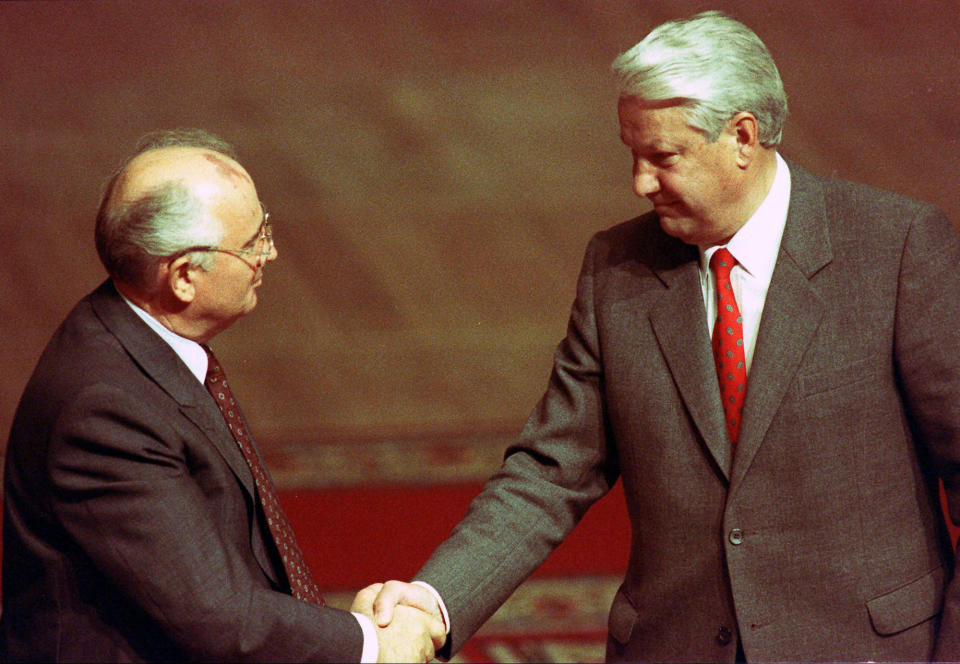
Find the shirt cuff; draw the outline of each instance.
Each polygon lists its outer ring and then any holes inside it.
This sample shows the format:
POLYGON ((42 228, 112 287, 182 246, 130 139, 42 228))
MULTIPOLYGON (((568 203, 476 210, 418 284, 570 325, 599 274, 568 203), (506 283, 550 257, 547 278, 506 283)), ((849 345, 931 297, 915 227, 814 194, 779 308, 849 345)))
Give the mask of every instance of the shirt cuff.
POLYGON ((450 631, 450 621, 447 609, 439 593, 429 584, 425 582, 416 580, 412 582, 412 584, 418 585, 428 590, 435 599, 439 607, 446 630, 446 633, 449 637, 450 631))
POLYGON ((363 633, 363 647, 360 664, 376 664, 378 660, 379 648, 378 637, 373 622, 368 616, 358 613, 353 613, 359 623, 363 633))

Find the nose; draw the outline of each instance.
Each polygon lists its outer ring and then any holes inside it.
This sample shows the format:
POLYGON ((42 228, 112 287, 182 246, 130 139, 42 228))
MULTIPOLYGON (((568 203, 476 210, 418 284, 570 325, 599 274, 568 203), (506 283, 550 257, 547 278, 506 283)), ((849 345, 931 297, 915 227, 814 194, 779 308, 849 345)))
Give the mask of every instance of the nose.
POLYGON ((639 197, 648 197, 658 192, 660 188, 658 173, 656 168, 646 160, 641 158, 634 159, 633 174, 633 192, 639 197))
POLYGON ((278 257, 278 254, 275 243, 270 238, 269 242, 269 251, 266 253, 259 253, 256 265, 258 269, 262 269, 267 263, 273 261, 278 257))

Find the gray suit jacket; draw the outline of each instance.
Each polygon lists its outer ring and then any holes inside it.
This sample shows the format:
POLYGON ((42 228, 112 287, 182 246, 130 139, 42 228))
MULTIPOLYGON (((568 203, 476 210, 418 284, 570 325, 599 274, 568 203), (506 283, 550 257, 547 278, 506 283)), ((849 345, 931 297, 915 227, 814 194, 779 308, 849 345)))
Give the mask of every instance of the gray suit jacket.
POLYGON ((611 606, 607 657, 615 661, 734 661, 738 644, 750 660, 925 660, 934 655, 960 660, 953 556, 938 504, 937 476, 944 479, 956 521, 960 513, 960 241, 945 216, 933 207, 860 185, 822 179, 791 165, 792 191, 787 223, 761 322, 736 454, 732 454, 724 423, 702 300, 695 249, 665 235, 652 213, 595 235, 587 250, 566 337, 558 347, 548 388, 500 470, 470 507, 467 515, 416 576, 436 586, 450 610, 452 629, 448 652, 455 651, 570 532, 586 509, 621 477, 630 516, 632 547, 624 581, 611 606))
POLYGON ((312 606, 293 598, 260 508, 256 507, 252 476, 214 401, 168 345, 136 316, 108 282, 78 304, 50 341, 26 389, 14 420, 7 452, 4 488, 2 654, 4 660, 69 661, 359 661, 363 636, 356 619, 347 612, 312 606))

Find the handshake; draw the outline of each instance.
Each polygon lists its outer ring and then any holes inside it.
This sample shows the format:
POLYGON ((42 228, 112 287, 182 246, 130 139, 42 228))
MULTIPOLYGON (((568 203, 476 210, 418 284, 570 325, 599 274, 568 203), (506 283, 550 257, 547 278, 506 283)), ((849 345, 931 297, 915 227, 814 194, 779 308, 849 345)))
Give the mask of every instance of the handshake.
POLYGON ((370 585, 357 593, 350 610, 371 618, 377 633, 379 647, 378 662, 429 662, 434 658, 436 650, 443 646, 447 637, 447 626, 436 599, 431 591, 424 586, 396 581, 370 585))

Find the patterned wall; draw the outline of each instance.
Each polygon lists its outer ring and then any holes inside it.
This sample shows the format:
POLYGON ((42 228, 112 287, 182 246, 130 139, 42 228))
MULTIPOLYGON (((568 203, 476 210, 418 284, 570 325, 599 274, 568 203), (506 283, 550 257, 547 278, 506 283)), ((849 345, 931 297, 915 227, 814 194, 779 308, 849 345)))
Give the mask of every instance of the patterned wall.
POLYGON ((619 143, 609 62, 661 21, 714 6, 725 9, 754 26, 778 60, 792 106, 783 152, 815 170, 872 183, 939 203, 959 224, 960 80, 960 4, 956 0, 771 2, 629 1, 259 1, 112 1, 0 3, 0 187, 4 290, 0 302, 0 429, 6 437, 17 398, 44 343, 72 304, 103 278, 92 244, 92 223, 102 182, 143 132, 160 127, 202 126, 236 143, 276 222, 280 259, 268 270, 257 310, 213 343, 260 438, 353 440, 512 431, 523 421, 546 382, 553 345, 562 336, 583 249, 591 233, 647 209, 629 193, 630 156, 619 143))

